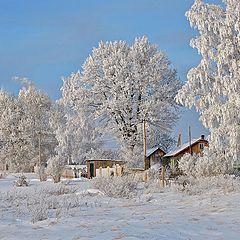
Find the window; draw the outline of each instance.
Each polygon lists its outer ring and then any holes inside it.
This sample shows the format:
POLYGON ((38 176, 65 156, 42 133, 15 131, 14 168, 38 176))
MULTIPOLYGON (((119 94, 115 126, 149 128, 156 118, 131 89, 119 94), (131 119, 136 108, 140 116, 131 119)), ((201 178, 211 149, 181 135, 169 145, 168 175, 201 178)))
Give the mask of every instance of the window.
POLYGON ((204 147, 204 145, 205 144, 201 143, 199 145, 201 151, 203 151, 204 147))

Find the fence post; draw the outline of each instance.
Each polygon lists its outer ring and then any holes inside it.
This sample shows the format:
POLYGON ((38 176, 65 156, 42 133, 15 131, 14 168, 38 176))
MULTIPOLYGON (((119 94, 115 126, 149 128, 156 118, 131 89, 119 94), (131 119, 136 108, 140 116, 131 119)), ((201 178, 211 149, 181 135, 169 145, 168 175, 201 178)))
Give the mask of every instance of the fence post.
POLYGON ((144 182, 147 182, 148 180, 148 171, 144 171, 144 182))
POLYGON ((165 175, 164 177, 165 171, 164 167, 162 164, 162 169, 161 173, 162 177, 162 189, 164 192, 164 181, 165 175))

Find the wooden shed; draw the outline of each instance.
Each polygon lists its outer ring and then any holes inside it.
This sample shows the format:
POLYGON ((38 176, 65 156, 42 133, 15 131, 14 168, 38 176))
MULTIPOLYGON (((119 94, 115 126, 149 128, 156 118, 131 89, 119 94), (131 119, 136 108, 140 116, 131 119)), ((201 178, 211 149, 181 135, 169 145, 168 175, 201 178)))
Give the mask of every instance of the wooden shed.
MULTIPOLYGON (((125 161, 121 160, 105 159, 91 159, 87 160, 87 172, 88 178, 92 178, 98 176, 98 172, 100 171, 101 173, 99 174, 105 173, 113 175, 113 174, 118 175, 118 170, 116 173, 116 169, 117 170, 125 164, 125 161)), ((121 169, 120 170, 121 172, 121 169)))
POLYGON ((159 163, 161 164, 163 159, 163 157, 166 153, 159 147, 157 146, 153 148, 147 150, 147 156, 146 154, 148 165, 149 165, 148 168, 149 168, 153 165, 159 163))

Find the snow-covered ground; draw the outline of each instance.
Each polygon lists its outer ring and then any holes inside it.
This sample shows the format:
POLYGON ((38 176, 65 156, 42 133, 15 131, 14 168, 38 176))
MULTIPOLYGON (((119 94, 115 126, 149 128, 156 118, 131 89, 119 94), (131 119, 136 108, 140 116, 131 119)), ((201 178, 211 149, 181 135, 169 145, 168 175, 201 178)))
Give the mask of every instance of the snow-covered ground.
MULTIPOLYGON (((101 239, 105 240, 112 239, 118 240, 123 239, 171 239, 200 239, 198 240, 207 239, 211 240, 218 239, 240 239, 240 193, 230 193, 226 195, 206 195, 190 196, 167 189, 163 192, 159 191, 155 193, 146 193, 133 199, 112 199, 103 195, 97 190, 93 190, 93 180, 73 180, 64 184, 54 184, 50 181, 42 183, 36 180, 34 175, 27 177, 31 178, 30 186, 19 188, 13 187, 12 183, 14 179, 13 175, 0 180, 0 239, 12 240, 13 239, 21 240, 36 239, 76 239, 101 239), (48 213, 48 219, 34 223, 31 222, 31 217, 27 209, 31 201, 25 202, 26 198, 33 198, 36 202, 42 197, 40 189, 49 189, 53 192, 57 185, 58 190, 67 187, 74 190, 64 194, 63 202, 67 199, 71 202, 75 202, 76 205, 68 205, 61 213, 57 213, 54 206, 48 213)), ((56 203, 61 198, 56 194, 52 204, 56 203)))

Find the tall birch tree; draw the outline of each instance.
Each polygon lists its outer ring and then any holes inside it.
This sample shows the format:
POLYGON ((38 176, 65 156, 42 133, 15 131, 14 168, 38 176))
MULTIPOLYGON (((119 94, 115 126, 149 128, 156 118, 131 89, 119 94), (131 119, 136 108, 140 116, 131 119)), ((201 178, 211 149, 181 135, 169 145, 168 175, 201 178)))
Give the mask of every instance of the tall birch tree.
POLYGON ((195 106, 205 127, 209 128, 210 132, 210 145, 207 160, 207 165, 215 166, 215 172, 226 172, 232 168, 233 162, 239 160, 240 156, 240 75, 240 0, 224 0, 224 5, 220 6, 206 3, 200 0, 196 0, 192 7, 186 14, 192 27, 196 28, 199 32, 199 36, 191 40, 191 46, 197 49, 202 58, 198 66, 191 69, 187 75, 188 80, 179 92, 177 96, 177 101, 182 104, 190 108, 195 106))

